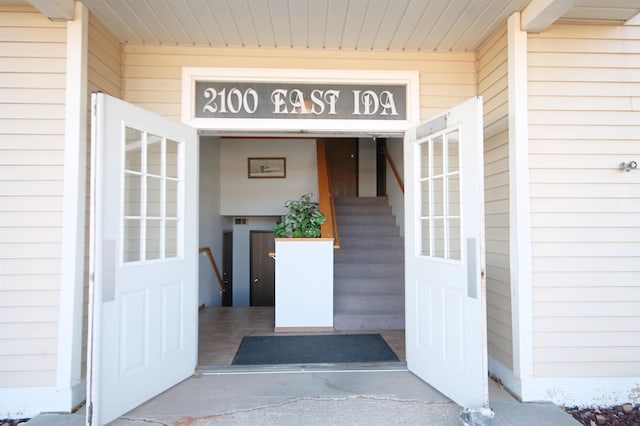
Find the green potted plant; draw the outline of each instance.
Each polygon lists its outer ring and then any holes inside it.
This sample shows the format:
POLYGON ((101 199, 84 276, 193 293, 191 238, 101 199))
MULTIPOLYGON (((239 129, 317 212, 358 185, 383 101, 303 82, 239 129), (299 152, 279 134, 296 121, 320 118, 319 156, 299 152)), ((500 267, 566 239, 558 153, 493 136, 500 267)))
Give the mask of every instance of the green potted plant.
POLYGON ((313 194, 309 193, 302 196, 297 200, 288 200, 283 204, 288 210, 287 214, 283 216, 274 228, 275 237, 282 238, 282 237, 295 238, 319 238, 321 235, 321 225, 326 222, 326 217, 320 212, 318 203, 311 200, 313 194))

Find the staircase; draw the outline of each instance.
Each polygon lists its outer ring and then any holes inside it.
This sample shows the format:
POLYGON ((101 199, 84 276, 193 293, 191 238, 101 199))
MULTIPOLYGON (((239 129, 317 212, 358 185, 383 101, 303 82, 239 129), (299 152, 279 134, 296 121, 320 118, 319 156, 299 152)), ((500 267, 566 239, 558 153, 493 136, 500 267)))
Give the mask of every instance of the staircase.
POLYGON ((334 327, 337 330, 361 330, 404 329, 404 243, 386 197, 341 197, 335 199, 336 214, 341 248, 334 253, 334 327))

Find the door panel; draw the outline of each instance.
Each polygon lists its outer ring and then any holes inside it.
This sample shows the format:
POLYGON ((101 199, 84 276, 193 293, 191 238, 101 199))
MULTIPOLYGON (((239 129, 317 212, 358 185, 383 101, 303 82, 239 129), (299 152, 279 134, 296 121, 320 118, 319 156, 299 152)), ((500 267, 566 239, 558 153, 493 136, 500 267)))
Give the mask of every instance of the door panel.
POLYGON ((327 161, 332 192, 334 197, 349 196, 358 196, 357 186, 358 188, 358 140, 353 138, 347 139, 325 139, 327 161))
POLYGON ((275 261, 267 254, 275 251, 275 242, 273 232, 265 231, 250 231, 251 247, 251 275, 250 306, 274 306, 275 302, 275 261))
POLYGON ((486 306, 484 278, 483 176, 482 104, 480 98, 474 98, 433 119, 407 132, 405 139, 405 199, 406 325, 407 363, 410 370, 462 406, 471 407, 487 406, 488 400, 488 381, 486 335, 486 306))
POLYGON ((103 94, 94 94, 92 117, 92 211, 93 245, 91 254, 90 321, 88 391, 89 399, 88 421, 93 424, 105 424, 191 375, 196 365, 197 295, 197 136, 195 130, 103 94))

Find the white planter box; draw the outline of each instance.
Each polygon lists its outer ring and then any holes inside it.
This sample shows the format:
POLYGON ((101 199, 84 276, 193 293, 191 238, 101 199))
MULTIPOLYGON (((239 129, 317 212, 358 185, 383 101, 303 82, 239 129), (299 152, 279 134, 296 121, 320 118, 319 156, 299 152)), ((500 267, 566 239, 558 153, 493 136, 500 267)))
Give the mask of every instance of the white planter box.
POLYGON ((302 331, 306 330, 323 331, 333 330, 333 238, 275 238, 275 331, 302 331))

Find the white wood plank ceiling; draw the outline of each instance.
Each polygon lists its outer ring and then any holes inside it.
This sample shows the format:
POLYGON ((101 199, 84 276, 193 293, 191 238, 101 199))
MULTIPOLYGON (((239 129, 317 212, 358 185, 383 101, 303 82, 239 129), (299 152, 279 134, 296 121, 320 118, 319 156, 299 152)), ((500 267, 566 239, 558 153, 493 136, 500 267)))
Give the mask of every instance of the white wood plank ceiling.
MULTIPOLYGON (((568 5, 560 20, 575 22, 622 23, 640 13, 640 0, 82 0, 94 15, 124 43, 140 44, 189 45, 224 47, 416 51, 475 51, 514 11, 521 11, 531 2, 548 6, 551 2, 568 5)), ((55 0, 28 0, 34 4, 52 2, 55 0)), ((17 0, 0 0, 0 4, 15 3, 17 0)))

